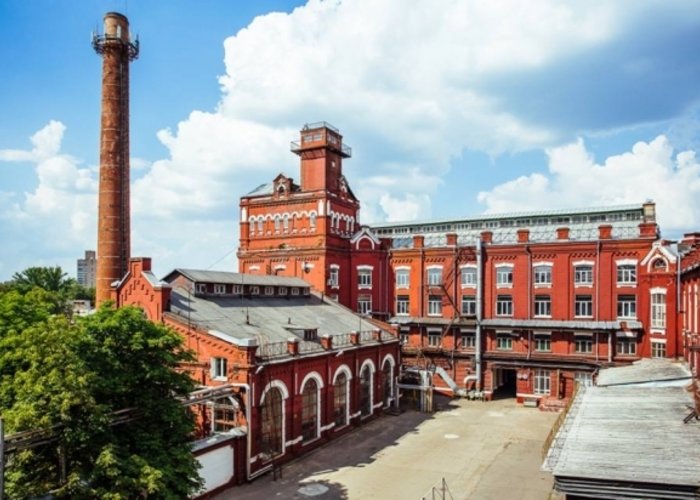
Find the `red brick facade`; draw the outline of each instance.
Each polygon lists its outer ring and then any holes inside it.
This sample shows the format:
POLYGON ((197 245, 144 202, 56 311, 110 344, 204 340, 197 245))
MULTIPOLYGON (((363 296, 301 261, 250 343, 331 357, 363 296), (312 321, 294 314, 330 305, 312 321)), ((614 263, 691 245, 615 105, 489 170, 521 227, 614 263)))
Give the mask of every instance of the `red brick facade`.
POLYGON ((682 325, 683 353, 684 358, 689 364, 693 376, 697 379, 700 375, 700 233, 691 233, 685 235, 680 245, 682 254, 681 261, 680 300, 680 308, 682 325))
POLYGON ((348 307, 394 323, 402 334, 403 364, 442 368, 447 376, 437 373, 434 384, 448 392, 475 390, 490 398, 499 392, 517 395, 518 400, 569 397, 576 379, 588 384, 598 367, 648 357, 681 357, 683 353, 677 310, 677 254, 673 246, 659 238, 654 203, 582 210, 525 213, 422 223, 387 224, 359 227, 359 204, 346 184, 342 194, 334 182, 342 177, 341 158, 332 154, 343 141, 337 130, 325 123, 305 127, 301 132, 301 147, 294 142, 292 149, 301 155, 302 186, 281 175, 271 185, 263 186, 241 198, 241 243, 238 256, 242 270, 263 274, 278 273, 297 276, 306 273, 313 286, 348 307), (292 224, 274 224, 275 216, 316 212, 315 228, 302 216, 292 224), (352 218, 352 224, 338 223, 334 214, 343 212, 352 218), (337 137, 333 145, 326 139, 307 143, 307 137, 337 137))

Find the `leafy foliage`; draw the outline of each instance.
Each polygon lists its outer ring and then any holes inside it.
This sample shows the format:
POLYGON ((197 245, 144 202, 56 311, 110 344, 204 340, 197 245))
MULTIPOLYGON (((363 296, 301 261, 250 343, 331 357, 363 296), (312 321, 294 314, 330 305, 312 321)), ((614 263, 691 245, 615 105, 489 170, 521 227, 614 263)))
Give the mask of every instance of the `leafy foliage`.
POLYGON ((137 308, 115 310, 105 306, 92 316, 72 319, 55 311, 56 295, 61 293, 33 288, 23 294, 16 289, 0 293, 0 407, 8 432, 54 428, 59 441, 9 455, 7 464, 6 489, 9 498, 21 498, 51 493, 63 498, 127 498, 145 496, 186 498, 200 487, 196 460, 191 453, 190 438, 194 426, 193 417, 175 398, 192 390, 192 381, 186 374, 176 371, 178 363, 192 359, 191 354, 183 349, 181 338, 168 328, 148 321, 137 308), (126 410, 127 421, 113 425, 114 411, 126 410))

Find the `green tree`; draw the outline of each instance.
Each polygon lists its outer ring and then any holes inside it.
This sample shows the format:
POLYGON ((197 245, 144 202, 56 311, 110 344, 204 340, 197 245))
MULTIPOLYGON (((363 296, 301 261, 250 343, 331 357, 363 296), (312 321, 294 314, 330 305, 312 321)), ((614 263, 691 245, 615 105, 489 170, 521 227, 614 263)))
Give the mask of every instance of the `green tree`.
POLYGON ((31 267, 16 273, 12 276, 12 281, 19 286, 29 288, 37 287, 42 288, 48 291, 57 292, 61 292, 66 290, 76 281, 71 278, 68 278, 66 273, 59 267, 31 267))
POLYGON ((175 399, 191 391, 194 385, 188 375, 176 371, 180 362, 193 360, 192 355, 183 348, 181 337, 168 328, 148 321, 139 309, 102 307, 95 315, 73 321, 62 315, 28 317, 24 322, 12 321, 14 325, 25 325, 24 329, 0 327, 0 407, 10 432, 48 428, 58 425, 57 443, 13 454, 9 457, 6 478, 8 495, 14 499, 50 492, 59 497, 72 498, 127 498, 149 496, 168 498, 185 498, 202 486, 197 473, 197 463, 191 452, 190 442, 194 424, 192 414, 175 399), (114 411, 127 410, 128 421, 113 425, 114 411))

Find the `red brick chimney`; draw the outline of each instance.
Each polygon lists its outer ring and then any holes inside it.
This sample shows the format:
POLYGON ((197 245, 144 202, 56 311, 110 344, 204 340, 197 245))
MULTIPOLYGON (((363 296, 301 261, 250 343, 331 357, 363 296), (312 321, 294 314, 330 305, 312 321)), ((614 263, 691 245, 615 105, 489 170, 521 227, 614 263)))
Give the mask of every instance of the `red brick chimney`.
POLYGON ((457 234, 455 233, 450 233, 446 234, 446 245, 449 246, 456 246, 457 244, 457 234))
POLYGON ((556 229, 557 239, 560 240, 568 240, 569 238, 569 233, 570 229, 567 227, 561 227, 556 229))
POLYGON ((606 239, 612 239, 612 225, 606 224, 602 224, 604 225, 599 225, 598 230, 599 228, 599 239, 603 240, 606 239))
POLYGON ((517 232, 517 242, 520 243, 527 243, 529 240, 529 232, 531 232, 527 229, 518 229, 517 232))
POLYGON ((413 247, 416 248, 423 248, 424 244, 424 236, 420 235, 415 235, 413 238, 413 247))
POLYGON ((119 13, 109 11, 104 18, 104 35, 93 35, 93 47, 103 58, 99 180, 98 209, 96 293, 97 306, 110 298, 110 286, 112 282, 119 280, 126 274, 130 255, 129 150, 129 63, 138 56, 139 48, 138 42, 131 42, 128 19, 119 13))
POLYGON ((488 244, 492 243, 493 235, 492 231, 485 231, 481 232, 481 238, 482 242, 488 244))

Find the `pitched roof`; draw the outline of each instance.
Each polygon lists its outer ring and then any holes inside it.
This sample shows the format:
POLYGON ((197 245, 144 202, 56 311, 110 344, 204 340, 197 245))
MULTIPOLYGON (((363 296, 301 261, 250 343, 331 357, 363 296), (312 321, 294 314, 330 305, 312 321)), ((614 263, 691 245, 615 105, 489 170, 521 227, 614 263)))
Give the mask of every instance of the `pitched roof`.
POLYGON ((167 275, 164 280, 169 281, 175 273, 181 274, 193 282, 200 283, 234 284, 241 285, 274 286, 304 287, 309 288, 310 284, 300 278, 272 275, 260 275, 219 271, 202 270, 178 268, 167 275))

